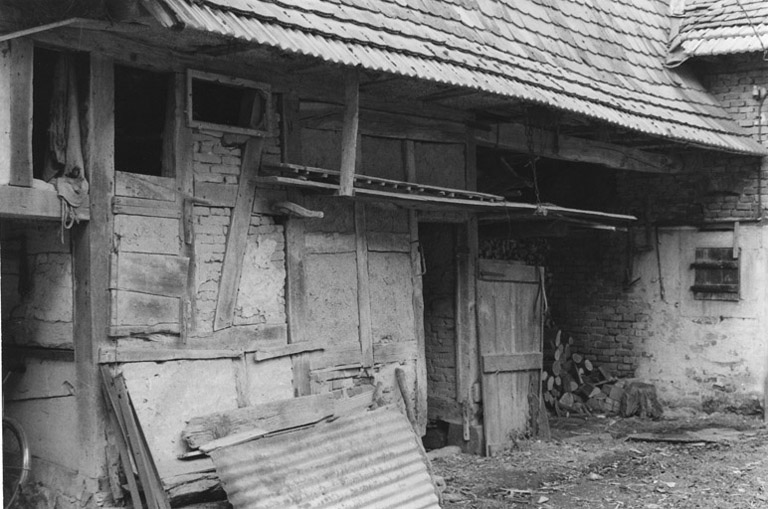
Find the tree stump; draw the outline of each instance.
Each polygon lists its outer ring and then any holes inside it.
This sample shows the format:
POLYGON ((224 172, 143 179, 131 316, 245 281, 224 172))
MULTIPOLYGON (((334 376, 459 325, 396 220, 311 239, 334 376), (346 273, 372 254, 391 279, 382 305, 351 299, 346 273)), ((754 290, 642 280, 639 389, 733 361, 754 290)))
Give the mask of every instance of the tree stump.
POLYGON ((658 399, 655 386, 651 384, 642 382, 631 382, 624 386, 624 392, 621 399, 620 406, 620 416, 625 417, 637 415, 643 418, 659 419, 664 411, 658 399))

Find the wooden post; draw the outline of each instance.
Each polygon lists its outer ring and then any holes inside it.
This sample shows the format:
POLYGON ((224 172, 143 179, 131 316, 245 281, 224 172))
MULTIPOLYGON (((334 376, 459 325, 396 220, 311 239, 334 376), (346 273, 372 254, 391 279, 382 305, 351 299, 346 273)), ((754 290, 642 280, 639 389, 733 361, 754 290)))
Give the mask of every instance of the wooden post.
POLYGON ((232 325, 237 294, 242 268, 243 259, 247 245, 247 236, 249 229, 256 188, 256 179, 261 159, 261 155, 264 142, 263 138, 250 138, 246 143, 243 152, 238 187, 238 192, 228 232, 221 278, 219 284, 219 288, 214 326, 214 332, 232 325))
MULTIPOLYGON (((410 210, 409 215, 410 249, 413 293, 414 331, 417 342, 416 377, 416 406, 415 410, 416 428, 421 436, 425 435, 428 418, 428 394, 425 345, 424 306, 422 274, 422 258, 419 241, 419 229, 418 216, 416 210, 410 210)), ((417 178, 415 158, 415 143, 411 140, 404 140, 402 150, 407 181, 417 183, 417 178)))
POLYGON ((342 147, 340 184, 339 195, 344 196, 352 196, 354 192, 354 178, 356 163, 358 135, 359 111, 359 78, 356 70, 350 70, 345 75, 345 101, 342 131, 342 147))
MULTIPOLYGON (((297 343, 306 341, 304 327, 306 323, 306 276, 304 262, 306 248, 304 220, 300 218, 290 217, 285 224, 286 250, 286 307, 288 327, 288 343, 297 343)), ((282 127, 281 131, 282 141, 282 162, 301 164, 302 160, 301 129, 298 119, 300 103, 298 96, 294 93, 285 93, 282 98, 281 111, 282 127)), ((309 353, 299 353, 291 356, 293 372, 293 387, 295 397, 311 395, 311 389, 309 353)), ((288 200, 301 205, 305 204, 303 195, 299 190, 292 189, 288 191, 288 200)))
POLYGON ((86 477, 95 478, 102 476, 106 468, 104 427, 105 416, 101 398, 98 365, 99 346, 106 343, 110 312, 110 295, 108 287, 110 279, 110 255, 112 251, 113 219, 110 209, 114 185, 114 84, 113 61, 93 54, 90 60, 90 86, 88 110, 87 165, 90 182, 90 221, 77 226, 72 230, 73 253, 74 309, 73 325, 76 378, 76 399, 78 418, 77 440, 81 445, 80 474, 86 477))
POLYGON ((359 325, 359 333, 362 356, 362 366, 367 367, 373 367, 373 345, 371 315, 368 258, 368 249, 366 231, 365 204, 357 201, 354 208, 355 225, 357 279, 359 325))
POLYGON ((181 255, 190 259, 187 271, 186 290, 181 298, 180 329, 180 341, 185 344, 189 336, 194 334, 196 322, 196 284, 195 277, 196 271, 195 250, 194 207, 192 199, 194 194, 194 175, 190 162, 193 145, 191 130, 187 127, 185 113, 186 89, 186 76, 182 73, 176 73, 173 78, 171 92, 168 96, 172 98, 172 106, 169 110, 173 116, 172 123, 172 138, 170 142, 172 149, 173 173, 176 179, 178 194, 182 209, 182 217, 180 223, 180 237, 183 243, 181 255))
MULTIPOLYGON (((0 185, 8 185, 11 181, 12 164, 11 151, 11 132, 13 123, 11 117, 11 108, 6 106, 0 109, 0 185)), ((10 44, 8 41, 0 43, 0 104, 6 105, 10 105, 12 101, 11 63, 10 48, 10 44)))
MULTIPOLYGON (((11 58, 10 66, 11 70, 10 82, 11 88, 10 114, 11 126, 11 175, 10 184, 19 186, 31 187, 33 178, 32 155, 33 102, 33 62, 34 46, 32 40, 22 39, 16 39, 10 42, 11 58)), ((9 107, 7 102, 3 107, 9 107)))

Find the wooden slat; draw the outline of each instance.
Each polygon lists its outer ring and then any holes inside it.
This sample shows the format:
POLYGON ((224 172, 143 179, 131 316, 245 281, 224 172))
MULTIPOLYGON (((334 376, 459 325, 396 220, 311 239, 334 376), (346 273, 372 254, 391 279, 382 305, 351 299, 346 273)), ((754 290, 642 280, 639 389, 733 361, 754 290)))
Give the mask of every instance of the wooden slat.
POLYGON ((340 196, 352 196, 354 192, 354 177, 356 166, 358 135, 359 109, 359 79, 356 69, 345 72, 345 101, 341 139, 342 150, 341 159, 341 171, 339 192, 340 196))
MULTIPOLYGON (((0 109, 0 185, 4 186, 10 183, 12 168, 11 131, 13 125, 11 111, 10 107, 4 107, 0 109)), ((11 62, 10 47, 10 42, 0 42, 0 104, 6 105, 10 105, 12 100, 11 62)))
MULTIPOLYGON (((534 141, 533 150, 536 155, 561 160, 598 164, 616 169, 654 173, 666 173, 679 172, 684 168, 682 162, 671 157, 608 143, 561 135, 557 135, 557 145, 555 145, 555 133, 550 131, 534 129, 533 137, 534 141)), ((476 142, 502 150, 528 153, 529 149, 525 128, 522 124, 501 124, 496 131, 477 131, 476 142)))
POLYGON ((482 355, 484 373, 508 372, 522 371, 541 370, 543 365, 543 355, 540 353, 523 353, 519 354, 514 354, 482 355))
POLYGON ((228 232, 225 254, 219 288, 214 325, 214 330, 220 330, 232 325, 238 287, 242 269, 243 258, 245 254, 247 237, 256 189, 256 178, 261 159, 261 155, 264 142, 263 138, 252 138, 247 141, 244 148, 240 173, 237 198, 228 232))
POLYGON ((32 135, 33 125, 33 63, 34 45, 30 39, 16 39, 10 42, 11 58, 10 66, 11 70, 11 104, 6 103, 3 107, 10 107, 11 115, 11 185, 28 187, 32 185, 33 175, 32 135))
POLYGON ((417 341, 401 341, 403 342, 385 343, 374 343, 373 348, 373 356, 375 364, 397 363, 406 361, 419 359, 419 345, 417 341))
POLYGON ((176 184, 174 177, 164 177, 144 175, 128 172, 116 171, 115 194, 117 196, 140 198, 161 201, 166 201, 175 202, 177 197, 176 184))
POLYGON ((112 212, 116 214, 133 215, 153 217, 159 217, 179 219, 182 214, 182 210, 172 202, 160 202, 153 200, 149 200, 136 198, 118 197, 113 198, 112 212), (166 207, 158 206, 158 204, 168 204, 174 207, 166 207))
POLYGON ((294 427, 318 421, 334 414, 333 394, 328 394, 306 396, 231 410, 192 418, 182 432, 182 437, 191 448, 195 449, 206 443, 226 436, 256 428, 270 432, 294 427))
POLYGON ((118 290, 113 292, 115 316, 112 317, 112 326, 142 326, 151 327, 159 325, 166 326, 173 323, 178 328, 180 310, 178 298, 137 292, 125 290, 118 290))
POLYGON ((362 356, 362 362, 365 367, 371 367, 374 361, 371 313, 370 287, 366 230, 365 207, 363 203, 356 202, 354 211, 355 219, 356 244, 357 288, 359 324, 359 334, 362 356))
POLYGON ((237 358, 242 356, 243 352, 238 350, 226 349, 212 349, 208 350, 184 348, 170 349, 126 348, 121 348, 114 346, 101 347, 99 354, 99 363, 103 364, 116 363, 157 362, 162 362, 174 360, 206 360, 228 358, 237 358))
POLYGON ((133 335, 164 334, 170 334, 175 335, 180 333, 180 325, 177 323, 159 323, 161 324, 149 325, 113 325, 108 327, 107 334, 110 338, 116 338, 125 337, 133 335))
POLYGON ((540 285, 538 269, 520 262, 512 262, 499 260, 481 259, 477 261, 480 279, 488 281, 512 282, 533 284, 540 285))

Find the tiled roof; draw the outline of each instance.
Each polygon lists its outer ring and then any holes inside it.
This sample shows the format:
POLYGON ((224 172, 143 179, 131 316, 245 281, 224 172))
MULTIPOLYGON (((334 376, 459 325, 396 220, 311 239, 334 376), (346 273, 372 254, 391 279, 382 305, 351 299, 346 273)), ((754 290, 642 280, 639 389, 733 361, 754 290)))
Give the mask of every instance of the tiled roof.
POLYGON ((479 90, 560 109, 655 136, 741 153, 764 153, 764 149, 747 136, 695 79, 664 67, 670 23, 665 0, 518 0, 512 1, 491 0, 151 0, 168 8, 175 18, 172 24, 253 42, 347 66, 355 66, 479 90))
POLYGON ((768 47, 768 0, 710 0, 706 2, 700 1, 687 6, 683 22, 677 35, 671 43, 673 61, 680 61, 691 57, 756 52, 765 52, 768 47))

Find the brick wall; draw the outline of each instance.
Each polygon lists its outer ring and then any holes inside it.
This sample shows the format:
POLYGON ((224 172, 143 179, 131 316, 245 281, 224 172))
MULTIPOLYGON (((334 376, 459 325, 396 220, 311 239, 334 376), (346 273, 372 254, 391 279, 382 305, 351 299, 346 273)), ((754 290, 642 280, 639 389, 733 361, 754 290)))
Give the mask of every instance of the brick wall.
MULTIPOLYGON (((239 325, 285 323, 285 242, 283 226, 278 223, 275 216, 264 214, 252 214, 248 235, 244 263, 235 310, 234 324, 239 325)), ((231 206, 194 206, 197 299, 196 304, 196 330, 200 335, 212 331, 228 231, 231 220, 231 206)), ((204 183, 215 184, 230 188, 230 194, 235 188, 239 179, 242 149, 240 143, 231 143, 222 132, 204 130, 193 133, 193 167, 195 184, 204 183)), ((272 162, 279 161, 280 151, 277 138, 269 138, 270 142, 264 147, 263 160, 272 162)))
MULTIPOLYGON (((639 291, 630 284, 633 277, 630 262, 636 262, 644 244, 653 249, 655 242, 652 228, 647 234, 644 224, 646 220, 652 225, 699 225, 705 222, 733 219, 748 220, 758 215, 758 171, 762 172, 762 205, 768 204, 768 168, 757 158, 706 151, 688 151, 685 158, 685 172, 669 175, 617 172, 614 211, 635 214, 642 221, 629 229, 633 239, 632 247, 624 233, 594 233, 585 237, 550 239, 547 261, 550 301, 554 323, 575 338, 575 349, 600 365, 608 367, 618 376, 633 376, 642 356, 649 355, 642 345, 654 335, 649 300, 657 297, 639 291)), ((744 57, 713 63, 697 69, 707 87, 723 104, 739 124, 756 138, 758 134, 756 122, 760 105, 752 96, 753 85, 768 86, 768 67, 757 57, 744 57)), ((649 286, 658 293, 658 281, 653 281, 649 286)))

